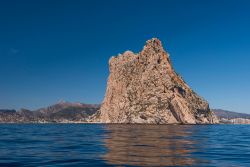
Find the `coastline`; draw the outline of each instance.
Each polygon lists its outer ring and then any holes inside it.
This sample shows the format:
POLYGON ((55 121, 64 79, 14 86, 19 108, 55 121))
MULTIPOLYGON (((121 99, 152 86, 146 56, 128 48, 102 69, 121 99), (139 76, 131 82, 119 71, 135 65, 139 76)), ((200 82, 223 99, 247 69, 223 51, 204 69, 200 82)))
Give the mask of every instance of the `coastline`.
POLYGON ((250 124, 246 123, 245 124, 243 123, 222 123, 206 124, 185 124, 181 123, 167 124, 159 124, 145 123, 147 124, 143 123, 110 123, 94 122, 0 122, 0 125, 5 124, 95 124, 112 125, 145 125, 143 126, 152 125, 162 126, 167 125, 176 125, 180 126, 185 125, 183 126, 190 125, 194 126, 205 125, 250 125, 250 124))

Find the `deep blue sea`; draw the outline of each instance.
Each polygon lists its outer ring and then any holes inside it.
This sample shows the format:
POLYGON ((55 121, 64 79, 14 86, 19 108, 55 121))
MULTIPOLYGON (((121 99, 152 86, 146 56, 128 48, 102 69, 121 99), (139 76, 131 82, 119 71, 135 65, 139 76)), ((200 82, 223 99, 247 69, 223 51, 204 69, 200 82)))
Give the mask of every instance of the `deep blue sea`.
POLYGON ((157 166, 178 166, 231 167, 250 166, 250 126, 246 125, 150 125, 126 125, 78 124, 0 124, 0 166, 15 167, 24 166, 35 167, 40 166, 44 167, 71 166, 144 166, 150 167, 157 166))

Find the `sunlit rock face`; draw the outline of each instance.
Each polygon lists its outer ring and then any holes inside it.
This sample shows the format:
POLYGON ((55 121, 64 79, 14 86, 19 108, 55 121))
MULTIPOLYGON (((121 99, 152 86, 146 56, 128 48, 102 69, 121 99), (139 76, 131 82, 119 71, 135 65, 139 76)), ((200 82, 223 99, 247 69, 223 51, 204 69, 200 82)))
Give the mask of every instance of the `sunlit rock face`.
POLYGON ((162 124, 173 124, 177 123, 188 124, 208 124, 217 123, 217 120, 213 113, 210 111, 208 103, 194 92, 174 70, 170 61, 169 54, 163 49, 161 41, 155 38, 147 41, 143 49, 140 53, 136 54, 130 51, 126 51, 126 52, 110 59, 109 64, 110 74, 108 80, 107 88, 105 97, 99 113, 96 116, 96 120, 105 123, 139 123, 162 124))

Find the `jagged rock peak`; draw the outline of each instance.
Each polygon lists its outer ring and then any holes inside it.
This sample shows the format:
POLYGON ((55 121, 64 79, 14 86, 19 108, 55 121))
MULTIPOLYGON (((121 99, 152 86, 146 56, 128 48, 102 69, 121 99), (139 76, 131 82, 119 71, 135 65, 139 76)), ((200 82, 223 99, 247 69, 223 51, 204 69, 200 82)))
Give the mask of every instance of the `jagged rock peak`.
POLYGON ((161 41, 156 38, 147 41, 142 51, 138 54, 128 51, 110 59, 109 64, 110 73, 107 86, 106 94, 102 105, 101 106, 100 111, 96 116, 94 121, 98 121, 106 123, 139 123, 162 124, 177 123, 190 124, 214 123, 217 121, 213 113, 210 111, 208 103, 195 93, 192 90, 174 70, 171 64, 168 53, 164 51, 161 41))
POLYGON ((145 44, 144 48, 150 48, 159 49, 163 49, 162 42, 157 38, 153 38, 151 39, 146 41, 146 46, 145 44))

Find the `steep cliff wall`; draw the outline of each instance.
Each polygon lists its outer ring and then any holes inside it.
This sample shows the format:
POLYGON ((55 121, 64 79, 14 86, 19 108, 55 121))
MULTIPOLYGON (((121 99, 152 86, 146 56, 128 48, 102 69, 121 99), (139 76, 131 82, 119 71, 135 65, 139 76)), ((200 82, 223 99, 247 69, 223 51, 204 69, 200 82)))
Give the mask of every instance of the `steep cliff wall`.
POLYGON ((217 123, 217 120, 213 113, 210 111, 208 103, 194 92, 173 69, 168 53, 163 49, 161 41, 155 38, 147 41, 143 49, 140 53, 136 54, 130 51, 126 51, 126 52, 110 59, 109 62, 110 74, 108 80, 107 88, 105 97, 99 113, 96 116, 96 120, 105 123, 140 123, 163 124, 179 123, 188 124, 206 124, 217 123))

